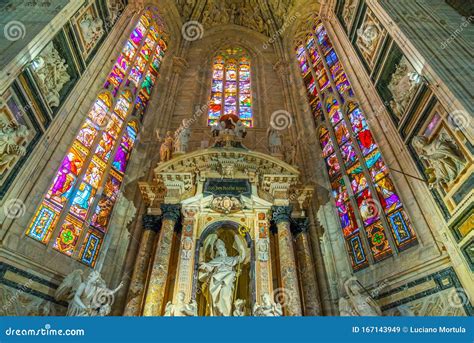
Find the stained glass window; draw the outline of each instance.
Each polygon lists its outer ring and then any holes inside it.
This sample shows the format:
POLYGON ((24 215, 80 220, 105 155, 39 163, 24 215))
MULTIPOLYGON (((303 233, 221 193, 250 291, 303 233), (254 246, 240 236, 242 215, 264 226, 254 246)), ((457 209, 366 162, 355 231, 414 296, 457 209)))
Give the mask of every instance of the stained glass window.
POLYGON ((124 175, 138 132, 140 119, 148 103, 154 85, 158 76, 159 69, 166 47, 162 32, 158 28, 156 11, 149 8, 144 11, 107 78, 103 91, 97 97, 66 155, 62 161, 56 174, 26 233, 30 237, 46 244, 51 244, 53 249, 93 267, 96 262, 103 240, 107 231, 113 209, 118 197, 124 175))
POLYGON ((417 243, 416 235, 404 209, 403 205, 367 123, 366 119, 354 97, 353 92, 342 65, 321 22, 317 22, 311 34, 297 44, 295 51, 297 60, 307 92, 310 105, 315 119, 320 123, 326 123, 320 128, 319 136, 322 153, 327 169, 343 236, 351 259, 353 270, 360 270, 373 263, 393 255, 393 251, 400 251, 417 243))
POLYGON ((214 125, 220 117, 224 115, 232 116, 241 120, 243 124, 249 127, 253 127, 253 118, 251 88, 251 83, 250 60, 248 54, 240 48, 229 48, 216 55, 213 60, 211 91, 208 114, 208 125, 214 125))

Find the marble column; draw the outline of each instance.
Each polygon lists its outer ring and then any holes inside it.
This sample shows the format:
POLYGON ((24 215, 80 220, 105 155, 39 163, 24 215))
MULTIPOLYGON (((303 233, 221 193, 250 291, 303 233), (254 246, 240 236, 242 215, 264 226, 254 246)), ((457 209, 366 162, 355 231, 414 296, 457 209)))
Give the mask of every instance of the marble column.
POLYGON ((162 216, 162 225, 160 234, 153 261, 152 269, 150 273, 143 314, 145 316, 158 316, 162 315, 162 311, 164 304, 164 299, 167 282, 173 236, 175 226, 180 216, 180 204, 161 204, 162 216))
POLYGON ((296 262, 293 247, 292 234, 290 228, 290 223, 291 207, 287 206, 272 206, 273 216, 273 220, 277 228, 279 259, 279 264, 281 279, 281 290, 277 293, 286 295, 283 305, 285 316, 302 316, 301 300, 300 296, 296 262))
POLYGON ((295 238, 295 242, 296 258, 298 263, 302 287, 303 307, 304 316, 316 316, 321 315, 321 304, 318 286, 316 280, 316 274, 315 267, 308 235, 309 223, 308 218, 297 218, 293 220, 292 231, 295 238))
POLYGON ((136 258, 132 276, 129 287, 125 309, 123 313, 124 316, 139 316, 141 312, 144 293, 146 280, 146 275, 150 261, 153 245, 156 235, 160 227, 161 217, 156 215, 145 215, 143 218, 143 227, 144 231, 141 238, 138 253, 136 258))

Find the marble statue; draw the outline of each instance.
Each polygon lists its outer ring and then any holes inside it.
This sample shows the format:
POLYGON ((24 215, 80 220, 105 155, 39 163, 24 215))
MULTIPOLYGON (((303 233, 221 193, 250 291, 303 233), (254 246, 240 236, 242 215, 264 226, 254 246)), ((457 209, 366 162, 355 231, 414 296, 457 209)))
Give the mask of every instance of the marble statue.
POLYGON ((15 162, 18 158, 25 155, 26 151, 25 147, 21 144, 23 140, 27 138, 29 134, 29 131, 25 125, 19 125, 12 121, 9 123, 2 119, 0 119, 0 173, 2 173, 9 168, 11 168, 15 162))
POLYGON ((264 238, 262 238, 257 241, 257 250, 258 260, 264 262, 268 261, 269 257, 269 246, 268 239, 264 238))
POLYGON ((234 134, 239 138, 245 138, 246 134, 247 136, 247 131, 245 126, 241 120, 239 119, 236 123, 231 120, 232 124, 234 127, 234 134))
POLYGON ((55 292, 55 299, 59 301, 67 301, 69 304, 66 316, 105 316, 109 314, 114 300, 114 295, 123 285, 122 281, 113 291, 107 287, 99 272, 95 271, 91 271, 87 278, 83 279, 83 270, 78 269, 68 274, 55 292))
POLYGON ((81 30, 85 45, 85 50, 88 51, 95 46, 96 43, 104 33, 103 27, 103 23, 101 19, 97 17, 94 18, 91 13, 86 13, 79 23, 80 30, 81 30))
POLYGON ((199 266, 199 281, 206 285, 209 293, 210 307, 211 316, 231 316, 232 306, 234 298, 234 290, 236 286, 236 281, 240 272, 240 266, 246 259, 247 254, 243 243, 240 237, 234 236, 234 243, 233 247, 240 253, 236 256, 228 256, 224 241, 218 238, 216 234, 210 234, 204 242, 204 254, 211 247, 211 260, 208 262, 201 262, 199 266), (214 250, 216 255, 214 258, 214 250))
POLYGON ((283 313, 281 305, 272 301, 268 293, 264 293, 262 296, 262 303, 261 305, 255 304, 254 309, 254 316, 263 316, 267 317, 272 316, 282 316, 283 313))
POLYGON ((292 145, 294 144, 287 146, 284 151, 285 162, 291 165, 295 165, 296 163, 297 145, 292 145))
POLYGON ((412 76, 415 71, 404 56, 396 67, 396 69, 392 75, 387 87, 394 98, 390 101, 390 106, 395 115, 400 119, 407 108, 410 101, 418 88, 420 82, 419 78, 415 78, 412 76))
POLYGON ((430 144, 427 137, 423 136, 417 136, 412 139, 412 144, 422 160, 424 160, 432 167, 435 178, 429 181, 430 187, 432 187, 443 184, 448 184, 456 180, 459 174, 464 167, 466 160, 460 151, 458 147, 446 133, 440 133, 430 144))
POLYGON ((364 316, 381 316, 382 314, 380 307, 372 297, 368 294, 363 294, 363 290, 361 286, 355 277, 350 277, 344 284, 345 289, 349 299, 339 300, 339 306, 341 315, 364 316))
POLYGON ((234 303, 234 307, 233 316, 236 317, 245 316, 245 300, 241 299, 236 299, 234 303))
POLYGON ((65 60, 61 58, 58 51, 55 48, 51 41, 33 61, 32 64, 33 73, 40 89, 42 92, 48 105, 52 108, 60 106, 60 93, 66 83, 70 80, 70 76, 67 71, 68 66, 65 60))
POLYGON ((170 300, 166 305, 165 310, 165 316, 177 316, 175 317, 184 316, 197 316, 197 304, 195 300, 193 300, 188 304, 185 303, 185 293, 181 291, 177 295, 177 303, 173 304, 170 300))
POLYGON ((350 303, 346 298, 342 297, 339 300, 339 315, 342 316, 357 316, 357 312, 356 314, 350 303))
POLYGON ((220 133, 225 131, 226 130, 226 126, 224 121, 220 122, 216 122, 215 124, 211 125, 211 132, 213 137, 217 137, 221 134, 220 133))
POLYGON ((189 139, 191 130, 188 123, 188 120, 184 119, 183 120, 181 126, 178 128, 175 134, 175 145, 174 143, 175 152, 180 153, 186 153, 187 149, 188 149, 189 139))
POLYGON ((269 148, 271 154, 277 154, 281 153, 282 146, 282 142, 281 137, 279 130, 276 129, 272 127, 269 127, 267 131, 268 144, 268 148, 269 148))
POLYGON ((173 148, 174 144, 174 139, 171 131, 167 131, 166 136, 166 137, 162 139, 163 141, 160 148, 160 161, 163 162, 169 161, 172 157, 173 148))

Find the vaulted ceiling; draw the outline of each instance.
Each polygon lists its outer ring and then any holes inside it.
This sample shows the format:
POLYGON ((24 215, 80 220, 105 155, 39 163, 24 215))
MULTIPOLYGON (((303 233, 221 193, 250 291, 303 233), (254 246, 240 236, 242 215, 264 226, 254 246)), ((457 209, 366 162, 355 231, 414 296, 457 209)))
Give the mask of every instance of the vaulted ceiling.
POLYGON ((211 28, 215 26, 231 24, 242 26, 269 36, 271 32, 276 31, 283 26, 296 3, 301 2, 296 0, 271 0, 267 1, 257 0, 177 0, 177 9, 183 21, 195 20, 201 23, 205 29, 211 28))

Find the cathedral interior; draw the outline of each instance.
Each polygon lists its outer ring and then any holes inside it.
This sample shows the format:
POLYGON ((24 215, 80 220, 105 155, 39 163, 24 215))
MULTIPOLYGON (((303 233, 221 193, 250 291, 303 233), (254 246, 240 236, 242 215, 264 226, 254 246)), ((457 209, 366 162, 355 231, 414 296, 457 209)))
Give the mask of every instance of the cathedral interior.
POLYGON ((474 9, 471 1, 449 0, 52 0, 9 0, 1 2, 0 39, 0 304, 2 316, 470 316, 474 315, 474 211, 473 80, 474 9))

